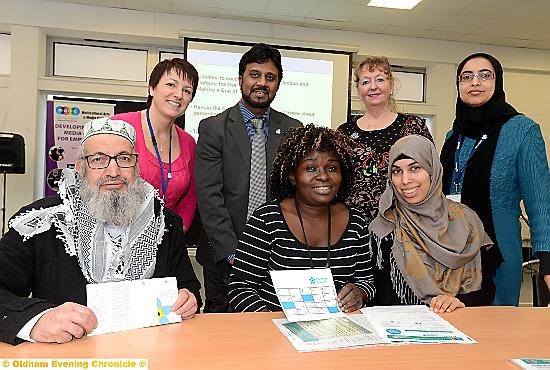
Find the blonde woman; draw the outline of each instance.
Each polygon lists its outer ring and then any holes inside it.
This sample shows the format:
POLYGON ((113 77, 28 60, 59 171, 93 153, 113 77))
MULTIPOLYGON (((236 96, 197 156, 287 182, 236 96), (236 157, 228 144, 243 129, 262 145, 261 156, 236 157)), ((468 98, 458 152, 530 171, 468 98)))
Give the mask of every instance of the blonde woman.
POLYGON ((354 152, 354 169, 355 177, 354 188, 345 202, 361 209, 368 223, 376 216, 378 206, 378 200, 385 188, 388 170, 388 154, 391 147, 399 138, 413 134, 423 135, 433 141, 424 120, 417 116, 398 113, 395 104, 393 97, 395 82, 388 59, 384 57, 370 57, 361 62, 355 70, 355 80, 358 93, 365 106, 364 115, 355 120, 344 123, 338 129, 353 139, 356 145, 354 152))

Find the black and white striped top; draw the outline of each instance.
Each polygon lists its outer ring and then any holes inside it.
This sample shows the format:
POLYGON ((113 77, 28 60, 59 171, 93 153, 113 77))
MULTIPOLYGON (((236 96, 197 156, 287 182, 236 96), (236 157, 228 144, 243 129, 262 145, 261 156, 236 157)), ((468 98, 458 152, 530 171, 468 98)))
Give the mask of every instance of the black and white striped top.
MULTIPOLYGON (((297 240, 290 230, 284 219, 279 203, 274 201, 260 206, 252 215, 245 228, 237 249, 230 279, 228 296, 232 309, 237 312, 248 311, 258 311, 266 308, 271 311, 280 311, 281 307, 274 291, 269 271, 273 270, 304 269, 310 268, 310 259, 306 245, 297 240)), ((356 285, 365 292, 369 301, 375 294, 372 254, 369 248, 369 236, 366 222, 358 209, 350 207, 348 225, 340 240, 330 247, 330 267, 337 291, 350 282, 356 285)), ((314 268, 326 268, 328 247, 315 248, 310 248, 314 268)))
POLYGON ((421 305, 423 303, 416 295, 407 282, 396 262, 393 254, 392 247, 394 240, 394 234, 393 232, 383 238, 379 238, 371 232, 370 237, 370 241, 373 252, 373 257, 377 263, 374 272, 376 287, 376 294, 372 302, 375 306, 398 305, 421 305))

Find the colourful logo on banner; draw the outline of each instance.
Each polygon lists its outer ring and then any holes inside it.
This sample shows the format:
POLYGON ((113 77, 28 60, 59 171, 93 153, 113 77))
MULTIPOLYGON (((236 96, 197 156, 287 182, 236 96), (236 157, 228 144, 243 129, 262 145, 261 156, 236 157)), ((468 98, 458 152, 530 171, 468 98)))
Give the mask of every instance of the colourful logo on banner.
POLYGON ((78 107, 58 106, 55 109, 56 114, 59 115, 67 115, 76 116, 80 115, 81 112, 79 108, 78 107))

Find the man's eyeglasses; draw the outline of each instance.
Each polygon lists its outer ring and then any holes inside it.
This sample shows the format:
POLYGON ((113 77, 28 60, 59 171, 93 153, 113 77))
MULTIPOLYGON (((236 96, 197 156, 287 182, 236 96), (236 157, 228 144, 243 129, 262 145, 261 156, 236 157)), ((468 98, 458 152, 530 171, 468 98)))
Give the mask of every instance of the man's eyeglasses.
POLYGON ((107 168, 110 164, 111 160, 114 159, 118 167, 123 168, 129 168, 133 167, 137 164, 138 154, 119 154, 115 156, 111 156, 104 154, 93 154, 83 157, 86 159, 88 166, 92 169, 102 169, 107 168))
POLYGON ((479 73, 466 72, 462 73, 459 77, 459 82, 469 82, 473 80, 475 76, 476 77, 480 80, 485 81, 495 78, 495 73, 491 71, 485 70, 481 71, 477 72, 479 73))

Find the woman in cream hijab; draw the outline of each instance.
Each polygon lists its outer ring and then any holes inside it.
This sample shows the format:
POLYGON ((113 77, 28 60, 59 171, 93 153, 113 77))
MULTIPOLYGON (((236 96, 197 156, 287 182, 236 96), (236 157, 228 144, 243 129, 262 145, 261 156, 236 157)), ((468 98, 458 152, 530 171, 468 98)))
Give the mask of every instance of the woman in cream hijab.
POLYGON ((371 234, 371 244, 377 263, 375 278, 377 292, 374 303, 380 305, 405 304, 428 304, 432 310, 439 313, 452 311, 465 306, 490 304, 494 294, 491 276, 482 275, 482 249, 492 245, 478 216, 466 206, 446 199, 442 191, 442 168, 436 149, 429 139, 416 135, 411 135, 398 140, 389 151, 389 177, 386 189, 380 198, 378 215, 369 226, 371 234))

